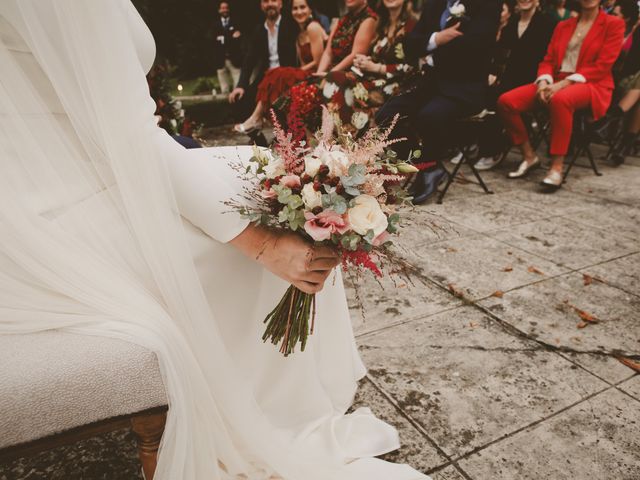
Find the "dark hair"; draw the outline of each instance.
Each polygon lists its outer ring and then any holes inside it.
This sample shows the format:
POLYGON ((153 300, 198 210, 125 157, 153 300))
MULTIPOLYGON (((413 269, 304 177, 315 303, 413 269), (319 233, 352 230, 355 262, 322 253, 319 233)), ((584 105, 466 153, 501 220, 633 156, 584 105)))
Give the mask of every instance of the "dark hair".
POLYGON ((621 11, 622 16, 627 24, 627 27, 632 26, 637 22, 639 15, 639 8, 638 4, 636 0, 617 0, 614 6, 619 6, 621 11))
POLYGON ((507 6, 508 11, 512 14, 514 14, 516 5, 516 0, 503 0, 501 3, 501 7, 505 5, 507 6))
MULTIPOLYGON (((313 0, 304 0, 311 12, 311 14, 309 18, 304 25, 302 31, 306 30, 310 23, 314 21, 318 21, 318 16, 317 11, 315 8, 313 0)), ((289 13, 292 17, 292 13, 293 5, 294 0, 291 0, 289 6, 289 13)))
MULTIPOLYGON (((390 20, 389 11, 385 6, 383 1, 381 0, 379 4, 376 12, 378 15, 378 21, 376 30, 376 34, 377 38, 382 38, 385 34, 385 28, 389 26, 390 20)), ((403 0, 403 3, 398 21, 403 22, 409 19, 410 15, 408 8, 409 0, 403 0)))

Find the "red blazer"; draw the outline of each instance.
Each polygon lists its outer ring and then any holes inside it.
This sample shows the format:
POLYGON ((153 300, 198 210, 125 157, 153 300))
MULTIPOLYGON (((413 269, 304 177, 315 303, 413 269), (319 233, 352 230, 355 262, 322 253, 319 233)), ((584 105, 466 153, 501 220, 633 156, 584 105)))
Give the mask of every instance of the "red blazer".
MULTIPOLYGON (((614 63, 619 56, 624 38, 625 25, 623 20, 600 11, 592 26, 583 42, 579 55, 575 73, 582 76, 591 90, 591 105, 593 118, 598 119, 605 114, 611 101, 614 83, 611 71, 614 63)), ((577 26, 577 18, 571 18, 561 22, 556 26, 543 61, 539 64, 538 77, 542 75, 551 75, 554 79, 558 77, 567 46, 577 26)))

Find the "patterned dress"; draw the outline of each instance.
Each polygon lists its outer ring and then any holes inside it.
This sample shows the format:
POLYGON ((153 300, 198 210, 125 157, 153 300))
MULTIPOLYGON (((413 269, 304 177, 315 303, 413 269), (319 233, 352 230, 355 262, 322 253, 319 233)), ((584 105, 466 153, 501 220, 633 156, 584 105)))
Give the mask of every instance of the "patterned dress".
POLYGON ((339 63, 351 53, 355 36, 363 21, 369 18, 377 19, 377 14, 368 6, 357 12, 350 12, 340 18, 331 42, 332 62, 331 68, 339 63))
POLYGON ((349 72, 332 72, 327 75, 321 85, 322 89, 321 101, 332 111, 337 113, 344 127, 352 131, 358 131, 371 123, 378 108, 391 97, 399 93, 410 80, 417 71, 416 65, 407 62, 402 43, 405 35, 413 29, 416 23, 414 19, 410 19, 400 22, 394 32, 387 32, 376 40, 370 52, 371 60, 375 63, 385 65, 386 73, 365 72, 362 76, 356 68, 349 72))

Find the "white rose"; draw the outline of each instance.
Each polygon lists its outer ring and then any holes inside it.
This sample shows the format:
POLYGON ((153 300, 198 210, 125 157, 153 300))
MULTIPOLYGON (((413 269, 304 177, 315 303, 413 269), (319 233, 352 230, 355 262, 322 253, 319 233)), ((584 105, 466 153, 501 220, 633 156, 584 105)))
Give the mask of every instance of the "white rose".
POLYGON ((353 230, 360 235, 366 235, 369 230, 373 230, 375 238, 387 229, 388 225, 388 221, 386 216, 382 210, 377 199, 369 195, 363 194, 355 198, 355 206, 348 210, 348 219, 353 230))
POLYGON ((305 205, 308 210, 312 210, 317 207, 322 207, 322 196, 321 192, 315 190, 312 183, 307 183, 303 188, 301 193, 302 199, 305 205))
POLYGON ((465 6, 463 4, 459 3, 455 5, 454 5, 449 8, 450 14, 451 16, 455 17, 459 17, 465 14, 466 10, 465 6))
POLYGON ((323 164, 329 166, 329 174, 333 176, 339 176, 347 173, 350 161, 348 157, 345 153, 340 150, 328 150, 323 153, 320 159, 323 164))
POLYGON ((286 175, 285 167, 283 159, 279 157, 275 158, 272 157, 269 161, 264 167, 264 170, 268 178, 272 179, 278 176, 286 175))
POLYGON ((383 92, 387 95, 392 95, 399 86, 398 83, 393 83, 388 85, 383 88, 383 92))
POLYGON ((180 101, 175 101, 174 105, 176 109, 182 109, 182 102, 180 101))
POLYGON ((305 160, 305 173, 312 177, 313 177, 317 174, 319 169, 322 163, 319 157, 313 156, 306 156, 304 160, 305 160))
POLYGON ((351 88, 347 88, 344 93, 344 100, 346 105, 350 107, 353 105, 354 97, 354 92, 351 88))
POLYGON ((339 90, 339 87, 334 83, 330 82, 326 82, 323 88, 322 93, 323 91, 323 96, 328 99, 331 99, 335 93, 339 90))
POLYGON ((351 124, 358 130, 359 130, 365 127, 369 120, 369 116, 366 113, 357 111, 352 114, 351 120, 351 124))

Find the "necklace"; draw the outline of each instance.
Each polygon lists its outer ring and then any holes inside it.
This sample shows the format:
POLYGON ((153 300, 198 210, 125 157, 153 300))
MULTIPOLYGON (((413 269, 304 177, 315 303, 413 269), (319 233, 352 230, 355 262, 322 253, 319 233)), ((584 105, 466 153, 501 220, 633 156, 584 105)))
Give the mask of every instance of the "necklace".
POLYGON ((582 24, 578 23, 578 24, 576 28, 575 34, 578 39, 582 37, 585 33, 589 31, 593 23, 593 20, 590 21, 582 24))

